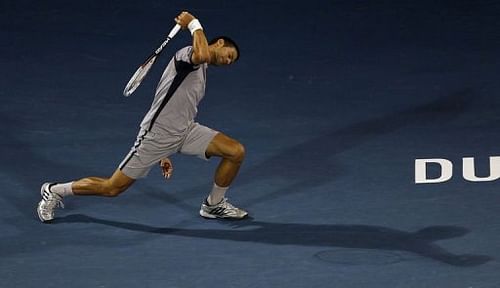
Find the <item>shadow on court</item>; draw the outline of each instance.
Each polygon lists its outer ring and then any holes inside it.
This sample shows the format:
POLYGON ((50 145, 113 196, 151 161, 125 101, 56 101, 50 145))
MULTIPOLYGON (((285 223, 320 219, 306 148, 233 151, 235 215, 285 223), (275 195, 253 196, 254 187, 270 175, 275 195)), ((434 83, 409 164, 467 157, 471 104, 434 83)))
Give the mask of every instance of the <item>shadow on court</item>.
POLYGON ((251 218, 245 220, 223 222, 235 228, 231 230, 201 229, 168 228, 155 227, 142 224, 122 222, 100 219, 80 214, 74 214, 53 220, 52 224, 67 223, 76 223, 99 224, 133 231, 157 234, 175 235, 185 237, 261 243, 280 245, 292 245, 322 247, 356 248, 401 251, 409 252, 454 266, 465 267, 478 266, 494 259, 486 255, 454 254, 433 243, 434 241, 459 237, 469 233, 467 229, 455 226, 433 226, 425 228, 413 233, 379 226, 359 225, 327 225, 287 223, 278 223, 255 221, 251 218), (237 230, 244 227, 244 230, 237 230))

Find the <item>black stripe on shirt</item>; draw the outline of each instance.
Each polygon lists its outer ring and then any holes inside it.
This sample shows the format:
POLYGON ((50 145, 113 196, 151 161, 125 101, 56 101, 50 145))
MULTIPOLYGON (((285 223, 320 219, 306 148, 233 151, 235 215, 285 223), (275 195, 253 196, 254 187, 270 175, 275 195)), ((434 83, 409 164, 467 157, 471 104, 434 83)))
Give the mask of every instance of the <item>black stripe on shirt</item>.
POLYGON ((175 59, 174 60, 177 73, 172 82, 163 100, 158 109, 155 113, 151 121, 149 126, 148 131, 150 131, 159 115, 173 95, 188 75, 190 73, 198 69, 198 67, 196 67, 192 64, 184 61, 179 61, 175 59))

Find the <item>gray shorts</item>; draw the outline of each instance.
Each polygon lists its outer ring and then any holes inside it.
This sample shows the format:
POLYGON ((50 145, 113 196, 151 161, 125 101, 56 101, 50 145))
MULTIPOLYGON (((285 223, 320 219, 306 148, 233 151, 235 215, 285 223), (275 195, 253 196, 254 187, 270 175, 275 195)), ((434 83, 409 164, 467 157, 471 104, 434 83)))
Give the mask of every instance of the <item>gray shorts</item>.
POLYGON ((187 155, 194 155, 206 160, 208 160, 205 153, 209 144, 218 132, 212 129, 197 123, 192 123, 185 134, 180 136, 173 136, 156 133, 152 131, 140 130, 136 141, 128 154, 119 166, 120 170, 129 177, 136 179, 147 176, 153 165, 158 164, 160 160, 178 152, 187 155))

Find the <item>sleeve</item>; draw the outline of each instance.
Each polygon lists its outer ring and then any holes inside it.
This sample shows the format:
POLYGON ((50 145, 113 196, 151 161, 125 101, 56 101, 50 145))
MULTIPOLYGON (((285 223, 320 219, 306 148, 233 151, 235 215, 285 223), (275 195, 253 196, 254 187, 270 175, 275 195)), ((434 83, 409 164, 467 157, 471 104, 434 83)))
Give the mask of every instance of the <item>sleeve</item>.
POLYGON ((183 48, 176 52, 174 59, 175 59, 175 66, 177 71, 191 71, 195 70, 200 66, 198 65, 194 65, 191 60, 191 55, 192 57, 193 50, 192 46, 188 46, 184 48, 183 48))

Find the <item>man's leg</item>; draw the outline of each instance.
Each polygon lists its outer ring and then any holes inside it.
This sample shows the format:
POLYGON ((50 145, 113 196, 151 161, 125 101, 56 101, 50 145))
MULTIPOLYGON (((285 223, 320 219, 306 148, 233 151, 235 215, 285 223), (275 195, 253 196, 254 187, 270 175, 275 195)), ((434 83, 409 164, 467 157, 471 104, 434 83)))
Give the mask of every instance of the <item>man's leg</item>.
POLYGON ((42 199, 38 205, 37 210, 40 220, 44 222, 54 219, 54 209, 60 206, 63 206, 62 199, 64 196, 73 195, 89 195, 113 197, 118 195, 131 186, 135 181, 134 179, 129 177, 118 169, 117 169, 110 178, 88 177, 72 182, 64 183, 60 184, 48 183, 43 184, 41 189, 42 199))
POLYGON ((99 196, 114 197, 125 191, 128 188, 135 182, 135 179, 131 178, 126 175, 121 171, 118 168, 110 178, 89 177, 81 179, 72 183, 72 190, 75 195, 88 195, 99 196))
POLYGON ((222 158, 215 174, 214 181, 220 187, 228 187, 235 178, 244 159, 245 155, 245 150, 243 145, 237 141, 219 132, 212 140, 207 148, 206 153, 207 157, 218 156, 222 158))
POLYGON ((216 170, 214 178, 214 185, 205 203, 203 203, 200 213, 203 217, 212 218, 244 218, 248 213, 241 209, 237 208, 226 202, 224 196, 230 185, 235 178, 245 157, 245 150, 243 145, 237 141, 221 133, 218 133, 209 144, 205 153, 207 157, 217 156, 222 158, 216 170))

